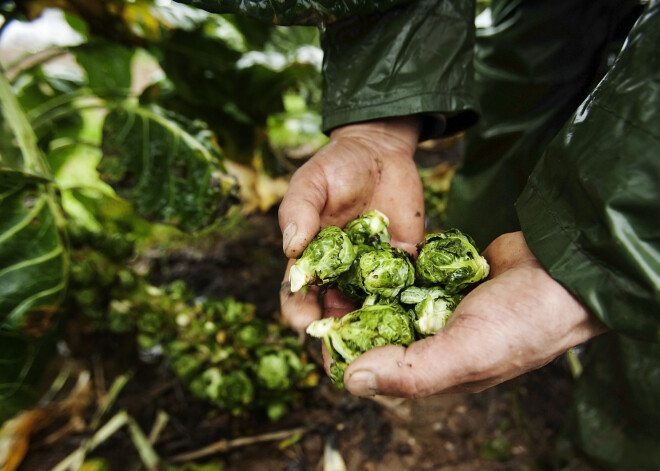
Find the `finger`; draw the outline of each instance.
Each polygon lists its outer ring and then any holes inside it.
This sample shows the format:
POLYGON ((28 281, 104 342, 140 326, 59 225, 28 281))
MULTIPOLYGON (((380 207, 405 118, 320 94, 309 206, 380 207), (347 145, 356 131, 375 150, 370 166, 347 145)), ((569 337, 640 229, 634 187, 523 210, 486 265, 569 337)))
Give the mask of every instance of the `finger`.
POLYGON ((490 265, 490 279, 498 276, 508 270, 525 261, 535 260, 534 256, 528 247, 521 231, 516 232, 506 233, 496 238, 482 253, 490 265))
POLYGON ((323 298, 323 317, 340 317, 356 309, 357 308, 356 304, 338 290, 336 289, 328 289, 323 298))
POLYGON ((384 206, 390 218, 391 224, 389 228, 392 237, 391 244, 401 248, 414 255, 417 253, 416 245, 423 240, 425 219, 423 190, 417 168, 413 164, 396 167, 397 173, 392 177, 407 182, 405 191, 396 192, 391 201, 386 202, 384 206))
POLYGON ((286 270, 280 291, 280 303, 282 315, 285 321, 296 331, 303 332, 311 322, 321 317, 321 308, 318 302, 318 288, 314 287, 309 288, 304 292, 300 291, 295 293, 291 292, 288 277, 289 270, 295 261, 290 260, 286 270))
POLYGON ((380 347, 366 352, 349 365, 344 379, 346 387, 351 393, 361 396, 379 394, 403 397, 423 397, 435 394, 460 391, 465 392, 476 392, 521 373, 526 368, 522 365, 518 368, 511 365, 509 342, 503 338, 496 327, 482 326, 476 327, 469 314, 465 314, 454 319, 452 323, 431 337, 415 342, 408 347, 392 346, 380 347), (484 328, 488 336, 483 337, 484 328))
POLYGON ((293 259, 300 257, 304 249, 320 229, 320 214, 327 200, 327 190, 321 178, 322 173, 311 160, 306 166, 301 167, 293 176, 289 184, 288 190, 280 204, 278 214, 280 227, 283 237, 283 250, 286 256, 293 259))

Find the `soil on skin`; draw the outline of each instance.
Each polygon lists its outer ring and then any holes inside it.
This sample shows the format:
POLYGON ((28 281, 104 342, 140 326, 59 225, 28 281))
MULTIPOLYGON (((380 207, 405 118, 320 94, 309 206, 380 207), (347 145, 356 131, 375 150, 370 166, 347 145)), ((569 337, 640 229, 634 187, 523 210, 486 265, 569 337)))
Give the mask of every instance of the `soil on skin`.
MULTIPOLYGON (((394 471, 553 470, 555 457, 554 446, 570 401, 572 381, 561 359, 537 371, 477 394, 450 394, 414 400, 380 397, 358 398, 333 386, 324 375, 318 387, 303 393, 292 411, 280 421, 271 422, 264 416, 237 418, 221 413, 194 399, 164 366, 140 360, 135 350, 133 339, 104 336, 86 340, 94 347, 78 345, 72 354, 94 371, 101 369, 108 385, 113 375, 133 371, 132 378, 119 397, 113 409, 128 411, 147 432, 152 426, 159 410, 165 411, 171 418, 154 447, 164 460, 181 453, 193 451, 220 440, 254 436, 302 427, 304 431, 298 441, 286 447, 281 447, 282 440, 264 441, 209 455, 197 462, 221 461, 225 470, 246 471, 283 470, 288 471, 323 470, 323 458, 330 448, 339 453, 348 471, 394 471)), ((235 238, 218 240, 204 253, 188 249, 169 254, 153 265, 154 283, 183 278, 201 294, 221 297, 230 295, 241 301, 254 303, 261 316, 279 317, 279 290, 286 261, 281 251, 281 238, 275 209, 267 214, 250 217, 248 228, 235 238)), ((32 438, 33 446, 18 471, 47 470, 80 445, 84 437, 73 433, 47 446, 45 439, 49 429, 32 438)), ((113 471, 144 469, 126 431, 120 431, 105 441, 93 455, 107 458, 113 471)), ((306 339, 306 345, 311 356, 320 364, 319 345, 315 339, 306 339)))

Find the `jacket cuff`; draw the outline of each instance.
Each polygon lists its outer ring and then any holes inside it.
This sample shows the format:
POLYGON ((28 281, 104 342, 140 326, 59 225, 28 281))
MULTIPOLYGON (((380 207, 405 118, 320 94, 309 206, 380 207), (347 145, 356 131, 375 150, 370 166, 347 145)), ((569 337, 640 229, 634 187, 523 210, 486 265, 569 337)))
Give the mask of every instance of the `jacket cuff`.
POLYGON ((421 0, 374 15, 356 17, 328 26, 322 37, 324 53, 323 128, 325 132, 342 125, 382 118, 418 114, 423 115, 424 139, 460 131, 477 122, 476 101, 472 93, 472 63, 474 28, 474 2, 462 0, 446 0, 441 2, 421 0), (441 120, 434 122, 440 114, 441 120))

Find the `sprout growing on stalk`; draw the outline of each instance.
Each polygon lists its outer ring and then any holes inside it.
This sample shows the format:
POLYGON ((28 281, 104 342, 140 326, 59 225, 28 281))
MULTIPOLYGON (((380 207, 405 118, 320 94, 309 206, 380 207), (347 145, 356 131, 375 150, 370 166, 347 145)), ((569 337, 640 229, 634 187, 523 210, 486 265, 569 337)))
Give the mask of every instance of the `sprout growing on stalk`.
POLYGON ((398 345, 407 346, 415 340, 411 320, 403 308, 398 304, 380 304, 363 307, 340 318, 326 318, 312 322, 307 329, 307 333, 314 337, 322 339, 334 362, 330 370, 330 379, 339 387, 343 387, 343 379, 345 370, 350 363, 363 353, 375 347, 386 345, 398 345))
POLYGON ((418 246, 419 254, 416 264, 417 276, 423 285, 438 285, 445 289, 448 294, 455 294, 486 277, 489 272, 489 266, 485 258, 480 255, 471 238, 456 229, 451 229, 444 232, 427 235, 424 242, 418 246))
POLYGON ((327 226, 318 233, 306 248, 302 255, 290 269, 289 278, 292 292, 297 292, 305 286, 313 284, 322 285, 334 280, 341 274, 348 270, 356 257, 356 250, 345 232, 336 226, 327 226))

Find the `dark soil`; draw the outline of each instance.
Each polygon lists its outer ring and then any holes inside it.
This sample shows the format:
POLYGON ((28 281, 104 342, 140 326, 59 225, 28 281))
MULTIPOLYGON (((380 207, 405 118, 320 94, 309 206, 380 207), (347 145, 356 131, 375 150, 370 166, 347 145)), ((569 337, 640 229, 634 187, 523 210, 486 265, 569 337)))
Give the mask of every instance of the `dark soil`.
MULTIPOLYGON (((282 420, 274 423, 259 414, 246 418, 237 418, 221 413, 194 399, 164 366, 139 359, 132 339, 105 335, 88 340, 99 354, 92 356, 83 350, 73 353, 76 362, 93 371, 103 370, 106 388, 114 375, 131 371, 133 376, 118 398, 114 410, 126 409, 148 433, 161 409, 171 418, 154 447, 165 461, 178 454, 193 451, 220 440, 254 436, 302 427, 304 431, 297 442, 281 448, 281 440, 263 441, 208 455, 198 462, 221 461, 225 470, 246 471, 281 470, 323 470, 324 449, 332 448, 338 451, 349 471, 452 470, 553 470, 554 445, 570 400, 572 381, 561 359, 544 368, 478 394, 452 394, 413 400, 390 398, 362 399, 336 388, 324 376, 318 386, 301 394, 295 408, 282 420)), ((278 292, 285 264, 276 214, 274 210, 267 214, 250 217, 248 225, 237 236, 214 241, 213 245, 196 249, 186 248, 161 257, 152 268, 155 283, 179 278, 188 281, 200 294, 221 297, 231 295, 241 301, 254 303, 260 316, 278 318, 278 292)), ((52 429, 37 434, 19 471, 47 470, 80 445, 86 435, 72 433, 49 445, 44 441, 52 429)), ((93 454, 107 458, 113 470, 142 470, 136 450, 126 431, 122 430, 105 441, 93 454)), ((306 340, 310 355, 319 362, 319 343, 306 340)))

